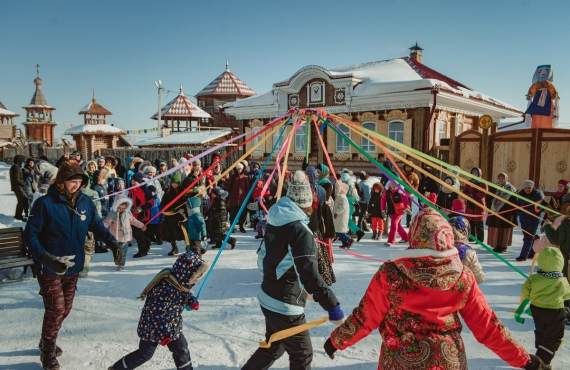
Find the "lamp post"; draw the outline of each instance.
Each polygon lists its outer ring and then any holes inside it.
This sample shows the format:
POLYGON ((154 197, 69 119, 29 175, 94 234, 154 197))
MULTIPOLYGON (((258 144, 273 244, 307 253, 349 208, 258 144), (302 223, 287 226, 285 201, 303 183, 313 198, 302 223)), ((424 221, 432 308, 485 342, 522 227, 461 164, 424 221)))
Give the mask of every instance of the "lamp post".
POLYGON ((162 94, 163 88, 161 82, 161 80, 157 80, 159 81, 154 81, 154 83, 158 90, 158 129, 159 135, 161 132, 161 118, 162 98, 162 94))

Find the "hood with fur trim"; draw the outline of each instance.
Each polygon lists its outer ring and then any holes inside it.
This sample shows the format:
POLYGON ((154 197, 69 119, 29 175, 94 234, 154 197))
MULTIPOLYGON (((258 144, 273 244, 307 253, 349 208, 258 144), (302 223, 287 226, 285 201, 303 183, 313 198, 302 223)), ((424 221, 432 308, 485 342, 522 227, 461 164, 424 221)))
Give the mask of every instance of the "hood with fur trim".
POLYGON ((131 199, 127 197, 122 197, 115 200, 111 208, 111 211, 116 212, 118 212, 118 208, 120 204, 128 203, 127 204, 127 206, 124 212, 130 212, 133 204, 131 199))

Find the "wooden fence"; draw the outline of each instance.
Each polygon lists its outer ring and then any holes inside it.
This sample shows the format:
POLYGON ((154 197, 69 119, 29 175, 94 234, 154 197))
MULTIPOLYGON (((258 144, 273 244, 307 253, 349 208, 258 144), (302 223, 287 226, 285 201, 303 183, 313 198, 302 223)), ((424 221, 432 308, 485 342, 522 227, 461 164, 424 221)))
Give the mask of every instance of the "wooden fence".
POLYGON ((64 155, 65 151, 70 153, 74 151, 74 149, 66 148, 68 149, 58 148, 42 148, 41 145, 30 145, 23 148, 4 148, 1 152, 2 156, 1 160, 8 164, 12 164, 13 160, 16 155, 22 155, 28 158, 38 159, 39 157, 45 155, 54 165, 60 157, 64 155))

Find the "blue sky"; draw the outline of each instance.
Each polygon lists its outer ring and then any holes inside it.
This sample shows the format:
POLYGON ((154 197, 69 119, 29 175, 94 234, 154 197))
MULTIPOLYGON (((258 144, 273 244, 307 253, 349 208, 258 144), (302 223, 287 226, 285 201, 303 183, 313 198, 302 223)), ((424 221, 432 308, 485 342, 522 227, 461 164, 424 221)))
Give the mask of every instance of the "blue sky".
MULTIPOLYGON (((537 64, 553 64, 555 85, 561 97, 561 123, 570 123, 570 80, 570 51, 566 45, 570 35, 567 19, 570 14, 570 0, 532 2, 527 0, 481 1, 335 1, 260 1, 115 1, 3 1, 0 39, 3 55, 0 59, 0 100, 9 109, 22 115, 34 92, 35 64, 40 63, 44 94, 49 104, 57 108, 53 117, 58 121, 82 124, 78 111, 92 99, 92 89, 96 90, 98 102, 114 113, 108 121, 123 129, 153 128, 157 122, 149 119, 157 111, 157 91, 152 81, 161 79, 165 88, 176 91, 183 85, 185 94, 193 96, 224 71, 226 58, 230 63, 230 70, 258 93, 269 91, 273 83, 286 79, 303 66, 315 64, 328 68, 407 56, 409 47, 417 41, 424 49, 423 63, 473 88, 522 109, 526 107, 525 96, 537 64)), ((60 137, 66 127, 61 124, 55 134, 60 137)), ((164 104, 176 96, 172 93, 163 97, 164 104)))

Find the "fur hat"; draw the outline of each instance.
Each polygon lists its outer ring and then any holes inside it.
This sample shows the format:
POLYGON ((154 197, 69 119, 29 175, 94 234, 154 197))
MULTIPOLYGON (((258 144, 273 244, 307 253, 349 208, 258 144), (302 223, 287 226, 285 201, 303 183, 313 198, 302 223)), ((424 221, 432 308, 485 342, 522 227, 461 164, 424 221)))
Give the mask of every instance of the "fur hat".
POLYGON ((144 173, 147 174, 151 172, 154 173, 158 172, 157 171, 155 167, 151 165, 147 166, 144 170, 144 173))
POLYGON ((89 182, 89 177, 79 165, 70 161, 66 161, 60 165, 57 174, 56 179, 56 183, 60 184, 64 184, 65 181, 70 180, 77 178, 81 178, 82 182, 82 187, 86 186, 89 182))
POLYGON ((243 163, 244 167, 247 167, 248 165, 248 161, 246 160, 242 160, 241 163, 242 165, 243 163))
POLYGON ((294 176, 293 179, 289 185, 287 192, 287 197, 291 198, 300 208, 307 208, 312 206, 313 200, 313 196, 309 181, 306 178, 306 174, 302 171, 297 171, 294 176))
POLYGON ((424 208, 417 213, 412 222, 410 229, 409 249, 431 249, 437 251, 445 251, 454 248, 454 234, 450 224, 436 210, 429 208, 424 208))

